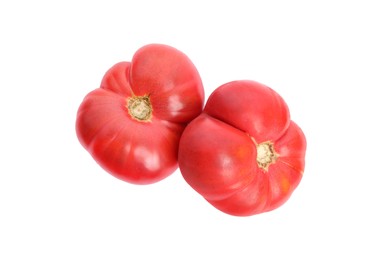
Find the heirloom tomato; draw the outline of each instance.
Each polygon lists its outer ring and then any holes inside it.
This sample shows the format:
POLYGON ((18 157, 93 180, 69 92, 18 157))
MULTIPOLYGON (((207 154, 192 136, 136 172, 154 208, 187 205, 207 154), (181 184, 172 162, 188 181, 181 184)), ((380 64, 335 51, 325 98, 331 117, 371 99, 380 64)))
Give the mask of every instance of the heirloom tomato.
POLYGON ((290 120, 289 110, 284 100, 271 88, 253 81, 233 81, 218 88, 210 95, 203 112, 187 126, 182 135, 179 147, 179 166, 185 180, 213 206, 226 213, 239 216, 248 216, 272 210, 285 203, 301 180, 304 169, 306 144, 305 136, 297 124, 290 120))
POLYGON ((141 48, 135 53, 131 62, 119 62, 107 71, 102 80, 100 87, 86 95, 78 110, 76 124, 76 130, 79 141, 92 156, 101 167, 119 179, 136 184, 148 184, 156 182, 170 175, 177 167, 177 156, 179 140, 183 130, 187 123, 201 113, 204 100, 204 92, 200 76, 196 68, 187 56, 175 48, 160 44, 150 44, 141 48))

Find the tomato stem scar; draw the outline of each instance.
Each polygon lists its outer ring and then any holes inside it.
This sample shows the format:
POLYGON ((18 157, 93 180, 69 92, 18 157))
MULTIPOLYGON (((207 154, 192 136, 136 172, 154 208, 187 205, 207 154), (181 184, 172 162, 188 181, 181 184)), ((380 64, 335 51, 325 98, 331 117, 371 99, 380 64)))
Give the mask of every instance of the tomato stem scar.
POLYGON ((276 162, 278 156, 271 141, 267 141, 259 144, 254 143, 256 144, 257 154, 257 156, 256 160, 259 167, 266 171, 268 171, 269 166, 274 163, 276 162))
POLYGON ((133 118, 139 121, 150 121, 152 114, 152 107, 149 96, 134 96, 127 99, 127 106, 128 112, 131 116, 133 118))

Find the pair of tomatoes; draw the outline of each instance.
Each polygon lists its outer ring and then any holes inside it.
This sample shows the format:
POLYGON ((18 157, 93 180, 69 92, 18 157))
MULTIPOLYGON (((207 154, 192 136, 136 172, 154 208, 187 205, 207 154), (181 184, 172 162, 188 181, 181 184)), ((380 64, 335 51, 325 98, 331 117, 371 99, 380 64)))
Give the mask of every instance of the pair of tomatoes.
POLYGON ((240 216, 247 216, 275 209, 287 200, 302 178, 306 145, 304 134, 298 126, 290 119, 289 110, 283 99, 271 88, 253 81, 235 81, 222 85, 212 93, 204 107, 204 90, 200 76, 195 66, 185 54, 169 46, 158 44, 152 44, 143 47, 136 52, 131 62, 120 62, 109 69, 103 78, 100 88, 94 90, 87 95, 79 107, 76 123, 76 130, 79 141, 102 168, 116 177, 130 183, 139 184, 148 184, 160 181, 175 171, 178 166, 186 182, 215 207, 228 214, 240 216))

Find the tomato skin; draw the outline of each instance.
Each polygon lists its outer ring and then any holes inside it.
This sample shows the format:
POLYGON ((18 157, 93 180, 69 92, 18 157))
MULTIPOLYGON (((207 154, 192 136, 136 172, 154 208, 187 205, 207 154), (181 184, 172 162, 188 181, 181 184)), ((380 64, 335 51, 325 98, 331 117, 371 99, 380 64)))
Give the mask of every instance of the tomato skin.
POLYGON ((180 151, 179 156, 180 168, 185 179, 197 191, 207 199, 222 199, 230 196, 250 183, 253 179, 257 169, 256 160, 256 149, 248 135, 241 131, 204 113, 189 124, 180 143, 180 151))
POLYGON ((300 182, 304 171, 306 144, 305 136, 297 124, 290 120, 290 114, 286 103, 277 93, 265 85, 252 81, 235 81, 223 85, 215 90, 208 99, 203 113, 191 122, 184 131, 180 141, 179 150, 179 167, 186 182, 206 199, 211 204, 218 209, 228 214, 239 216, 248 216, 272 210, 277 208, 286 202, 300 182), (271 143, 278 157, 265 168, 260 167, 257 161, 257 146, 263 143, 271 143))
POLYGON ((186 55, 170 46, 158 44, 150 44, 141 48, 135 53, 131 62, 119 62, 107 71, 102 80, 100 88, 94 90, 87 94, 80 106, 77 113, 76 126, 77 137, 82 145, 92 156, 99 165, 112 175, 127 182, 137 184, 149 184, 162 180, 171 174, 178 167, 177 158, 179 139, 187 123, 201 113, 204 100, 204 89, 198 71, 186 55), (129 99, 133 97, 146 97, 150 100, 151 108, 151 119, 140 120, 132 116, 129 111, 129 99), (180 70, 176 66, 180 66, 180 70))
POLYGON ((287 104, 275 91, 268 87, 254 81, 242 80, 240 81, 235 81, 222 85, 211 94, 205 107, 204 112, 233 126, 244 131, 256 139, 258 143, 268 140, 273 140, 278 138, 285 132, 289 125, 289 120, 290 116, 287 104))

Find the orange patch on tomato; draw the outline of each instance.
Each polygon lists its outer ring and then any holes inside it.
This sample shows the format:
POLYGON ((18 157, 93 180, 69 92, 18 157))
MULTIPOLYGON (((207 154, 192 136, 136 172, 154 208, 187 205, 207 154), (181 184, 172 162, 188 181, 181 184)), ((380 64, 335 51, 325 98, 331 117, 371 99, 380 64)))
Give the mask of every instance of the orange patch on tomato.
POLYGON ((289 182, 288 178, 284 177, 282 177, 281 182, 281 189, 283 193, 287 193, 290 189, 290 180, 289 182))

